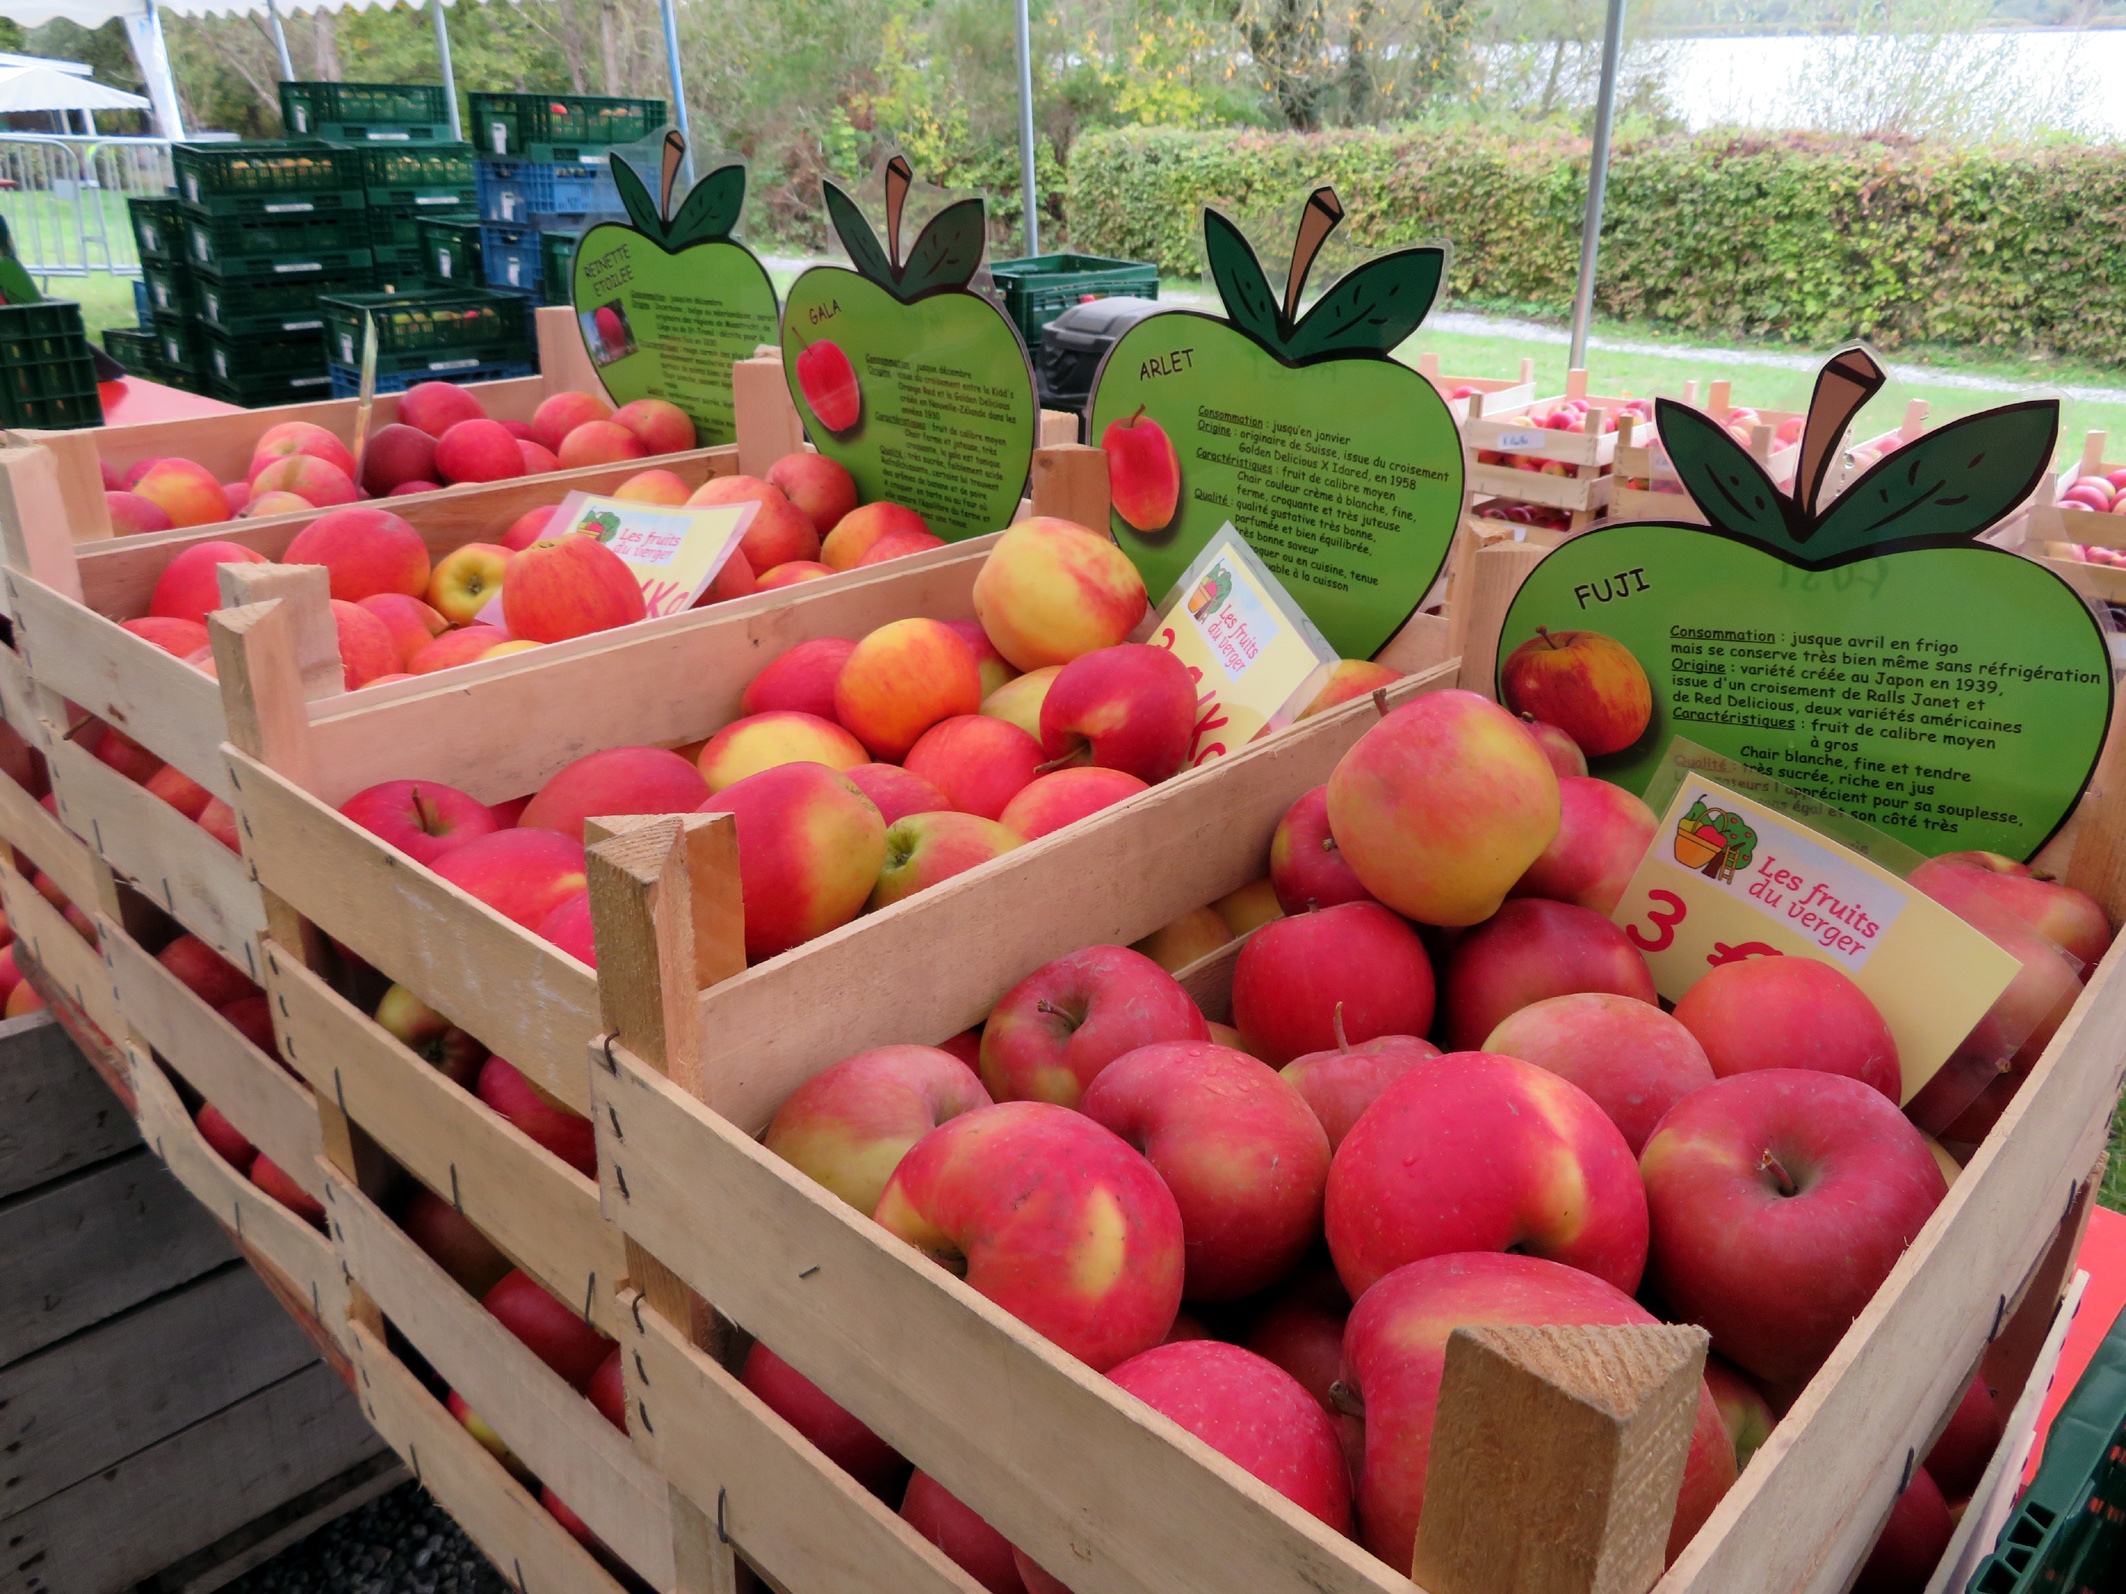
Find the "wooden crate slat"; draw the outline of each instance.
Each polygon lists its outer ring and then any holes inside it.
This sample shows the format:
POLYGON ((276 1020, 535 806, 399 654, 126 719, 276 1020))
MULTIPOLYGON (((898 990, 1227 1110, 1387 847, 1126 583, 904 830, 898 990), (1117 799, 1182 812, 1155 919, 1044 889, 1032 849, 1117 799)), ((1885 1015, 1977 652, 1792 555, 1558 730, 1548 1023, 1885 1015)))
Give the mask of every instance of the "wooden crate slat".
POLYGON ((129 1114, 89 1067, 49 1012, 35 1012, 0 1022, 0 1200, 116 1154, 140 1143, 129 1114))
MULTIPOLYGON (((705 1099, 751 1133, 763 1128, 788 1092, 813 1072, 862 1049, 899 1041, 937 1042, 981 1020, 1011 983, 1053 958, 1092 944, 1131 942, 1261 875, 1274 826, 1297 796, 1327 780, 1337 761, 1380 717, 1369 699, 1326 712, 1198 770, 1188 772, 885 910, 862 918, 701 993, 705 1048, 699 1064, 705 1099)), ((1452 683, 1452 666, 1444 665, 1387 688, 1390 706, 1452 683)))
POLYGON ((123 1023, 101 954, 87 944, 56 908, 44 899, 9 863, 0 863, 0 902, 4 902, 18 948, 26 947, 29 956, 55 985, 73 999, 87 1020, 114 1041, 123 1031, 123 1023))
POLYGON ((602 1540, 658 1589, 672 1585, 672 1525, 667 1489, 620 1432, 413 1244, 354 1184, 334 1172, 327 1201, 334 1233, 354 1280, 443 1379, 470 1405, 537 1477, 565 1501, 602 1540))
POLYGON ((119 1004, 129 1026, 246 1137, 314 1197, 322 1198, 323 1182, 316 1161, 323 1151, 316 1106, 309 1090, 251 1042, 114 924, 99 917, 99 931, 119 1004))
POLYGON ((99 899, 99 883, 88 847, 15 781, 0 775, 0 838, 26 854, 37 866, 49 874, 69 900, 86 907, 95 905, 99 899))
POLYGON ((376 1430, 406 1461, 417 1479, 511 1583, 527 1594, 621 1594, 620 1586, 470 1433, 466 1431, 365 1326, 353 1324, 350 1331, 362 1409, 376 1430))
POLYGON ((258 975, 253 945, 265 922, 261 896, 242 858, 166 802, 74 743, 61 741, 50 750, 50 768, 62 818, 72 831, 89 839, 95 850, 148 898, 251 977, 258 975))
POLYGON ((254 760, 230 748, 228 755, 249 825, 249 858, 271 890, 366 961, 392 976, 576 1110, 583 1111, 589 1098, 584 1046, 601 1028, 594 974, 375 838, 254 760))
POLYGON ((13 647, 0 644, 0 717, 30 745, 41 749, 46 742, 45 728, 38 714, 28 670, 13 647))
POLYGON ((227 1263, 234 1254, 220 1230, 171 1181, 159 1163, 144 1151, 129 1152, 15 1198, 0 1217, 0 1366, 227 1263), (95 1268, 81 1266, 84 1255, 106 1259, 95 1268))
POLYGON ((619 1047, 615 1073, 595 1072, 601 1139, 601 1183, 606 1202, 631 1238, 728 1313, 1044 1565, 1069 1568, 1081 1594, 1130 1594, 1196 1586, 1206 1566, 1250 1567, 1252 1588, 1409 1594, 1409 1581, 1161 1417, 1132 1410, 1106 1380, 871 1223, 619 1047))
POLYGON ((410 1173, 457 1208, 515 1262, 536 1276, 563 1300, 583 1306, 602 1331, 618 1336, 618 1311, 613 1292, 627 1267, 620 1233, 601 1216, 595 1183, 536 1143, 409 1050, 270 942, 266 961, 277 1023, 299 1068, 410 1173))
POLYGON ((316 1352, 248 1266, 235 1262, 0 1370, 0 1520, 9 1517, 318 1360, 316 1352))

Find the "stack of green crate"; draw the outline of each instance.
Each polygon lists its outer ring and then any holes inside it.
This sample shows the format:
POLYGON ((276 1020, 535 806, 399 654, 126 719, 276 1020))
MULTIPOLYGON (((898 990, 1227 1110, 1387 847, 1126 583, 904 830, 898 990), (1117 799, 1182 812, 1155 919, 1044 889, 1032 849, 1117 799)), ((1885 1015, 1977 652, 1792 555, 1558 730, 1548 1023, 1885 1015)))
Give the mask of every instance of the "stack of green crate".
POLYGON ((365 152, 314 141, 173 146, 186 285, 148 276, 162 352, 175 380, 230 403, 257 407, 321 396, 328 388, 319 296, 367 290, 375 281, 370 243, 365 152), (177 297, 188 286, 183 316, 169 315, 161 308, 165 291, 177 297))
POLYGON ((192 275, 185 261, 183 211, 175 197, 132 196, 126 203, 142 271, 142 282, 136 301, 139 307, 139 327, 119 330, 125 334, 114 345, 106 334, 106 348, 130 372, 158 382, 169 382, 171 374, 163 362, 159 332, 164 324, 180 324, 197 314, 192 275))
POLYGON ((428 380, 459 382, 499 380, 535 374, 530 298, 477 287, 411 292, 333 296, 322 301, 333 396, 351 397, 358 389, 367 326, 373 321, 378 336, 374 392, 395 392, 428 380))
POLYGON ((450 139, 447 95, 441 84, 394 85, 319 81, 282 81, 278 86, 284 128, 289 138, 315 138, 354 143, 432 143, 450 139))
POLYGON ((363 167, 369 222, 369 240, 377 285, 399 288, 422 286, 431 265, 422 248, 422 221, 470 209, 476 202, 472 146, 464 143, 405 144, 370 144, 355 151, 363 167))
POLYGON ((421 267, 424 283, 431 288, 478 286, 483 281, 481 247, 483 222, 476 212, 468 211, 448 215, 424 216, 417 222, 421 267))
POLYGON ((46 300, 0 306, 0 424, 12 428, 67 429, 102 425, 103 415, 92 353, 77 303, 46 300))

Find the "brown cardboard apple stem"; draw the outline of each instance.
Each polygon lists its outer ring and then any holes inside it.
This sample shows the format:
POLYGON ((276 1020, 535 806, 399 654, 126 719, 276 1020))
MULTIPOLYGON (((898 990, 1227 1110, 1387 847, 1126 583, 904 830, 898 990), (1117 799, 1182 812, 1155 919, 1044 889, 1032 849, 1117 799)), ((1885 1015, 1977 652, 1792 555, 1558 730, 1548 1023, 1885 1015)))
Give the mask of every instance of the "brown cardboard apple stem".
POLYGON ((1332 187, 1324 185, 1310 193, 1300 221, 1288 274, 1284 311, 1287 321, 1296 323, 1302 291, 1312 265, 1322 246, 1344 217, 1344 211, 1332 187))
POLYGON ((1812 511, 1837 452, 1837 445, 1854 416, 1884 385, 1886 375, 1864 349, 1853 348, 1836 354, 1821 370, 1809 407, 1795 477, 1796 500, 1805 511, 1812 511))
POLYGON ((913 180, 912 168, 902 156, 896 154, 887 163, 884 181, 886 207, 888 260, 895 272, 899 273, 902 263, 900 232, 905 202, 913 180))
POLYGON ((682 168, 685 156, 685 140, 678 132, 672 131, 665 135, 662 152, 662 173, 659 203, 660 217, 669 223, 673 213, 672 197, 675 184, 682 168))

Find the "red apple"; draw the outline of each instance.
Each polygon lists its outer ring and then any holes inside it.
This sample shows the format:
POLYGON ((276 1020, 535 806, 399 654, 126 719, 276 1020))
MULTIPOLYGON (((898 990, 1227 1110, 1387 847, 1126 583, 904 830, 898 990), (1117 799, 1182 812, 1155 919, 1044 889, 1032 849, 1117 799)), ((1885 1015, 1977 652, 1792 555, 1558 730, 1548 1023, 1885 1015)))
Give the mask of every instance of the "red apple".
POLYGON ((1371 661, 1339 660, 1322 685, 1297 717, 1304 719, 1322 713, 1343 703, 1367 696, 1403 678, 1401 671, 1371 661))
POLYGON ((277 502, 282 495, 292 495, 304 507, 326 508, 355 502, 360 493, 349 475, 330 462, 310 456, 292 455, 268 463, 251 478, 252 497, 246 505, 247 519, 287 512, 289 507, 277 502))
POLYGON ((183 659, 210 645, 209 635, 203 623, 188 619, 167 618, 151 615, 121 622, 121 628, 150 642, 176 657, 183 659))
POLYGON ((875 1209, 889 1177, 909 1148, 938 1124, 992 1101, 969 1065, 943 1049, 896 1044, 860 1052, 814 1075, 786 1098, 765 1133, 764 1145, 866 1215, 875 1209))
POLYGON ((854 479, 842 465, 823 454, 799 452, 783 456, 772 464, 765 475, 766 482, 784 493, 785 497, 811 520, 819 538, 827 536, 846 514, 857 507, 858 495, 854 479))
POLYGON ((259 987, 236 967, 198 937, 189 933, 180 935, 157 954, 156 960, 208 1006, 218 1008, 242 998, 259 994, 259 987))
POLYGON ((1180 466, 1174 444, 1158 422, 1144 415, 1141 405, 1136 414, 1111 421, 1102 434, 1101 447, 1107 458, 1112 507, 1127 525, 1139 532, 1163 531, 1174 519, 1181 487, 1180 466))
MULTIPOLYGON (((821 561, 787 561, 761 573, 752 590, 763 591, 776 590, 833 575, 834 571, 821 561)), ((730 595, 741 596, 748 594, 740 592, 730 595)), ((734 556, 742 559, 742 554, 734 556)))
POLYGON ((479 1074, 476 1091, 481 1101, 539 1145, 591 1179, 598 1177, 592 1121, 566 1106, 499 1056, 487 1059, 479 1074))
POLYGON ((1037 777, 1043 758, 1042 746, 1023 731, 1005 721, 976 713, 960 715, 942 720, 923 733, 905 755, 904 766, 908 772, 930 782, 944 794, 949 807, 986 820, 997 820, 1010 800, 1037 777))
POLYGON ((592 421, 603 421, 613 418, 613 407, 601 396, 578 390, 569 390, 550 395, 541 402, 534 412, 530 424, 531 440, 556 454, 567 435, 577 427, 592 421))
MULTIPOLYGON (((187 459, 165 458, 154 462, 130 487, 131 494, 155 504, 166 515, 173 527, 183 528, 221 522, 231 517, 225 493, 213 474, 187 459)), ((332 469, 315 460, 305 460, 300 463, 328 472, 332 469)))
POLYGON ((470 1090, 488 1054, 485 1046, 468 1033, 456 1027, 404 986, 394 984, 384 993, 375 1010, 375 1021, 415 1054, 456 1083, 470 1090))
POLYGON ((1585 777, 1588 773, 1586 756, 1572 737, 1559 727, 1537 719, 1525 713, 1521 718, 1545 753, 1560 781, 1572 777, 1585 777))
POLYGON ((747 954, 751 961, 766 959, 851 920, 864 908, 885 857, 885 824, 876 808, 849 779, 819 763, 791 763, 750 775, 710 797, 699 812, 733 814, 736 819, 747 954))
POLYGON ((547 527, 557 509, 558 505, 547 505, 530 509, 513 521, 501 539, 501 545, 513 551, 521 551, 545 535, 547 527))
POLYGON ((581 1392, 613 1349, 614 1343, 520 1269, 504 1275, 482 1298, 482 1305, 511 1333, 569 1385, 581 1392))
POLYGON ((1401 705, 1370 728, 1339 762, 1329 781, 1329 822, 1345 861, 1373 897, 1413 920, 1443 926, 1469 926, 1491 917, 1511 887, 1549 844, 1559 824, 1558 782, 1545 754, 1522 724, 1499 706, 1471 692, 1443 689, 1401 705))
POLYGON ((1298 914, 1314 908, 1330 908, 1344 903, 1374 900, 1339 853, 1327 817, 1327 785, 1320 786, 1304 794, 1291 805, 1272 834, 1269 874, 1280 906, 1286 914, 1298 914))
POLYGON ((560 467, 572 470, 591 466, 624 463, 646 457, 649 452, 631 430, 612 421, 590 421, 577 426, 568 433, 555 453, 560 467))
POLYGON ((1183 1231, 1174 1198, 1147 1161, 1116 1136, 1075 1112, 1039 1101, 1011 1101, 961 1114, 921 1138, 894 1170, 874 1215, 882 1227, 963 1277, 970 1287, 1100 1372, 1162 1341, 1179 1308, 1184 1268, 1183 1231))
POLYGON ((474 542, 461 545, 435 564, 424 592, 428 604, 443 618, 453 625, 472 625, 501 590, 513 552, 498 544, 474 542))
POLYGON ((503 613, 510 637, 552 643, 644 619, 647 607, 636 575, 618 556, 594 538, 568 532, 557 538, 543 538, 513 556, 506 569, 502 591, 503 613))
POLYGON ((866 907, 875 912, 1000 856, 1022 844, 1019 835, 997 822, 964 812, 948 811, 911 814, 887 828, 884 861, 866 907))
POLYGON ((880 1438, 762 1343, 756 1342, 748 1353, 741 1380, 751 1392, 827 1457, 875 1494, 887 1499, 906 1476, 910 1465, 880 1438))
POLYGON ((1698 979, 1675 1006, 1675 1016, 1702 1045, 1715 1075, 1722 1078, 1753 1070, 1811 1069, 1854 1078, 1869 1084, 1894 1103, 1901 1099, 1902 1077, 1896 1042, 1878 1009, 1849 977, 1828 963, 1813 958, 1776 956, 1751 958, 1714 967, 1698 979))
POLYGON ((1959 1501, 1971 1498, 2003 1436, 2003 1422, 1991 1391, 1982 1374, 1974 1377, 1948 1419, 1948 1423, 1922 1461, 1927 1472, 1935 1479, 1945 1498, 1959 1501))
POLYGON ((407 671, 416 676, 430 674, 476 660, 493 648, 510 640, 508 634, 496 627, 475 625, 460 629, 445 631, 407 661, 407 671))
POLYGON ((427 381, 409 388, 399 399, 396 413, 401 422, 439 438, 454 425, 466 420, 485 418, 485 411, 478 398, 453 384, 439 381, 427 381))
POLYGON ((770 661, 747 685, 741 699, 741 712, 748 716, 779 710, 802 712, 830 721, 835 720, 834 685, 857 643, 837 636, 800 642, 770 661))
POLYGON ((1617 752, 1633 745, 1647 729, 1652 713, 1651 687, 1641 664, 1619 641, 1591 629, 1550 631, 1539 626, 1538 635, 1515 648, 1500 668, 1502 695, 1510 709, 1562 729, 1589 758, 1617 752))
POLYGON ((989 1594, 1025 1594, 1025 1585, 1016 1569, 1013 1546, 989 1524, 919 1469, 910 1479, 899 1510, 903 1519, 989 1594))
POLYGON ((407 664, 449 626, 445 617, 418 598, 395 592, 376 594, 358 601, 358 606, 367 610, 383 622, 397 647, 402 664, 407 664))
POLYGON ((912 815, 938 812, 949 809, 950 805, 942 792, 928 782, 897 765, 878 763, 863 763, 841 772, 879 808, 888 827, 912 815))
POLYGON ((325 1227, 325 1208, 286 1172, 261 1151, 252 1160, 248 1175, 250 1182, 267 1196, 293 1213, 313 1228, 323 1231, 325 1227))
POLYGON ((1695 1036, 1674 1018, 1646 1000, 1600 992, 1584 992, 1553 997, 1526 1006, 1506 1017, 1482 1043, 1485 1051, 1516 1057, 1563 1077, 1587 1093, 1614 1122, 1636 1157, 1660 1120, 1680 1099, 1714 1082, 1714 1072, 1695 1036))
POLYGON ((266 556, 241 544, 225 541, 208 541, 191 545, 171 559, 158 577, 149 603, 151 616, 180 619, 203 624, 206 615, 223 607, 218 588, 217 566, 226 563, 266 563, 266 556))
POLYGON ((1443 982, 1448 1044, 1456 1050, 1475 1050, 1510 1015, 1540 1000, 1576 992, 1601 991, 1655 1003, 1658 997, 1645 959, 1612 921, 1588 909, 1537 897, 1508 901, 1492 918, 1461 936, 1449 957, 1443 982))
POLYGON ((1122 770, 1082 767, 1054 771, 1035 779, 1013 796, 999 815, 999 821, 1030 842, 1148 788, 1145 781, 1122 770))
POLYGON ((1172 976, 1146 956, 1123 947, 1096 945, 1051 961, 1022 980, 1002 997, 983 1025, 980 1070, 985 1086, 997 1101, 1037 1100, 1075 1108, 1099 1073, 1119 1057, 1142 1046, 1171 1041, 1208 1041, 1208 1031, 1201 1011, 1172 976))
POLYGON ((1284 1065, 1280 1072, 1298 1091, 1323 1127, 1333 1153, 1382 1091, 1412 1068, 1442 1055, 1429 1041, 1410 1035, 1381 1035, 1356 1045, 1340 1044, 1336 1047, 1305 1054, 1284 1065))
POLYGON ((835 686, 836 717, 878 758, 891 761, 903 758, 925 731, 945 718, 979 713, 981 701, 979 670, 972 651, 945 622, 914 617, 889 623, 861 638, 844 665, 835 686))
POLYGON ((855 428, 862 415, 862 395, 851 360, 835 342, 820 338, 799 351, 792 367, 802 396, 813 415, 829 433, 840 434, 855 428))
POLYGON ((1954 1534, 1956 1522, 1940 1489, 1925 1466, 1919 1466, 1894 1504, 1883 1528, 1852 1586, 1852 1594, 1923 1594, 1954 1534))
POLYGON ((423 1188, 416 1187, 399 1212, 398 1223, 411 1240, 469 1294, 477 1298, 484 1295, 511 1270, 511 1263, 472 1223, 446 1201, 423 1188))
POLYGON ((2111 928, 2103 909, 2089 895, 2033 872, 2028 865, 1992 852, 1957 852, 1929 859, 1911 873, 1909 883, 1961 916, 1974 901, 1985 901, 2010 914, 2081 962, 2084 974, 2100 959, 2111 941, 2111 928))
POLYGON ((1735 1467, 1739 1474, 1768 1436, 1777 1420, 1761 1390, 1736 1368, 1715 1354, 1708 1354, 1703 1377, 1720 1413, 1722 1424, 1735 1448, 1735 1467))
POLYGON ((1123 643, 1146 613, 1148 605, 1143 579, 1130 559, 1109 537, 1057 517, 1037 516, 1010 526, 993 546, 974 582, 973 601, 976 616, 1004 658, 1022 672, 1067 663, 1087 653, 1123 643))
POLYGON ((255 1047, 277 1063, 279 1059, 269 1003, 263 993, 240 997, 217 1008, 217 1014, 255 1047))
POLYGON ((1041 751, 1051 760, 1083 756, 1096 767, 1122 770, 1152 784, 1174 775, 1185 763, 1196 723, 1196 692, 1187 668, 1170 650, 1145 644, 1126 643, 1089 652, 1065 665, 1046 693, 1041 710, 1041 751))
POLYGON ((741 550, 752 569, 763 570, 791 561, 816 559, 820 551, 820 536, 810 518, 791 503, 778 488, 754 476, 735 475, 709 478, 687 499, 688 504, 702 506, 749 502, 759 505, 742 538, 741 550))
POLYGON ((831 532, 823 536, 818 559, 836 573, 855 568, 876 543, 897 531, 929 532, 927 524, 916 511, 891 501, 877 500, 856 507, 844 515, 831 532))
POLYGON ((195 1117, 195 1124, 202 1137, 213 1151, 239 1172, 248 1175, 258 1151, 212 1103, 203 1103, 195 1117))
POLYGON ((926 531, 892 531, 878 538, 857 562, 856 568, 867 568, 895 559, 929 551, 946 545, 944 539, 926 531))
MULTIPOLYGON (((974 620, 956 620, 947 622, 975 654, 981 678, 985 704, 990 696, 1017 677, 1017 673, 993 644, 979 622, 974 620)), ((1029 733, 1037 736, 1037 715, 1036 726, 1029 733)))
POLYGON ((1337 1414, 1333 1390, 1341 1369, 1341 1342, 1352 1303, 1332 1267, 1323 1262, 1305 1266, 1267 1296, 1265 1307, 1248 1328, 1243 1344, 1296 1378, 1323 1410, 1333 1416, 1337 1414))
POLYGON ((119 490, 105 492, 106 508, 115 535, 126 536, 173 529, 173 522, 160 505, 130 491, 119 490))
POLYGON ((864 747, 836 722, 798 711, 773 711, 743 717, 725 726, 704 744, 697 758, 699 779, 704 780, 707 795, 767 769, 794 763, 815 763, 844 772, 868 761, 864 747))
POLYGON ((1637 1288, 1648 1253, 1647 1203, 1630 1150, 1602 1110, 1577 1087, 1529 1063, 1493 1054, 1462 1051, 1416 1065, 1388 1086, 1338 1147, 1324 1205, 1327 1239, 1340 1276, 1355 1300, 1396 1267, 1459 1251, 1513 1251, 1550 1258, 1593 1274, 1629 1293, 1637 1288))
MULTIPOLYGON (((1342 1383, 1362 1408, 1357 1498, 1361 1543, 1395 1568, 1410 1566, 1424 1499, 1432 1433, 1449 1335, 1456 1326, 1650 1324, 1657 1320, 1624 1293, 1589 1274, 1529 1255, 1461 1254, 1440 1256, 1399 1269, 1359 1300, 1345 1329, 1342 1383)), ((1710 1393, 1702 1391, 1668 1546, 1671 1561, 1688 1543, 1735 1480, 1734 1453, 1710 1393)))
POLYGON ((622 1352, 619 1346, 615 1346, 593 1375, 586 1389, 586 1396, 605 1419, 623 1433, 628 1432, 622 1352))
POLYGON ((352 504, 319 516, 295 535, 282 558, 285 564, 320 564, 328 570, 331 597, 353 603, 379 593, 401 593, 418 599, 428 588, 431 564, 427 544, 410 523, 384 509, 352 504))
POLYGON ((1654 1282, 1671 1309, 1710 1330, 1715 1348, 1745 1371, 1779 1386, 1799 1386, 1821 1365, 1945 1194, 1947 1186, 1925 1139, 1879 1090, 1844 1075, 1804 1069, 1763 1068, 1721 1079, 1679 1102, 1658 1125, 1641 1158, 1653 1238, 1654 1282))
POLYGON ((1194 963, 1217 952, 1235 938, 1215 909, 1204 907, 1195 909, 1135 942, 1132 947, 1177 976, 1194 963))
POLYGON ((172 765, 165 765, 158 769, 142 783, 146 791, 175 808, 187 818, 196 820, 212 797, 210 792, 172 765))
POLYGON ((438 875, 525 929, 534 929, 560 903, 587 887, 582 843, 552 831, 537 829, 511 829, 477 837, 448 851, 430 865, 438 875))
POLYGON ((440 783, 404 780, 385 782, 357 793, 340 806, 342 816, 421 862, 431 865, 447 852, 498 829, 493 811, 468 794, 440 783))
POLYGON ((535 928, 536 935, 594 969, 598 963, 588 890, 566 899, 552 910, 535 928))
POLYGON ((622 746, 591 753, 570 763, 548 779, 525 808, 519 822, 520 828, 552 830, 581 842, 587 818, 608 816, 684 814, 695 812, 709 793, 700 773, 687 760, 665 749, 642 746, 622 746))
POLYGON ((1279 919, 1258 929, 1241 948, 1232 979, 1232 1019, 1255 1055, 1277 1065, 1348 1042, 1365 1042, 1384 1035, 1421 1036, 1430 1028, 1434 1004, 1433 974, 1424 946, 1414 929, 1376 902, 1356 902, 1279 919))
POLYGON ((1513 897, 1540 897, 1576 905, 1607 917, 1615 908, 1653 837, 1657 817, 1640 798, 1609 781, 1566 775, 1559 780, 1561 817, 1557 834, 1509 892, 1513 897))
POLYGON ((410 483, 426 487, 435 482, 435 438, 420 429, 403 423, 390 423, 378 429, 367 442, 362 461, 362 486, 374 495, 387 496, 410 483))
POLYGON ((385 676, 401 673, 402 658, 392 631, 380 618, 356 604, 335 598, 330 601, 341 661, 344 689, 352 691, 385 676))
POLYGON ((1322 1194, 1331 1156, 1326 1134, 1299 1092, 1258 1059, 1208 1042, 1187 1041, 1150 1044, 1124 1054, 1099 1073, 1084 1093, 1078 1109, 1141 1151, 1173 1193, 1181 1214, 1186 1246, 1185 1296, 1192 1300, 1233 1300, 1266 1287, 1289 1270, 1320 1235, 1322 1194))

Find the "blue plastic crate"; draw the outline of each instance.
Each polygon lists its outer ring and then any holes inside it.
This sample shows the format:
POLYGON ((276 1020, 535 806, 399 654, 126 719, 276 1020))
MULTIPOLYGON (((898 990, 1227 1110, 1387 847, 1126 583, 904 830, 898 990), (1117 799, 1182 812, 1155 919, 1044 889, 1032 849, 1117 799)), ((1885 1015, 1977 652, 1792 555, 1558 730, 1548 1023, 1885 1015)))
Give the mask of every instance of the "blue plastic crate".
POLYGON ((481 229, 480 260, 485 283, 491 288, 537 293, 542 279, 541 234, 530 226, 483 223, 481 229))
POLYGON ((154 305, 144 280, 135 277, 131 283, 136 311, 136 322, 141 326, 147 326, 152 320, 154 305))
MULTIPOLYGON (((537 375, 537 367, 533 362, 498 362, 466 368, 422 371, 405 371, 377 377, 374 391, 378 393, 401 392, 424 381, 445 380, 458 385, 520 378, 537 375)), ((333 398, 353 398, 359 396, 360 368, 332 362, 327 366, 333 398)))
POLYGON ((574 164, 480 160, 475 163, 479 214, 484 221, 525 226, 534 213, 584 214, 620 211, 618 191, 609 167, 602 163, 574 164))

